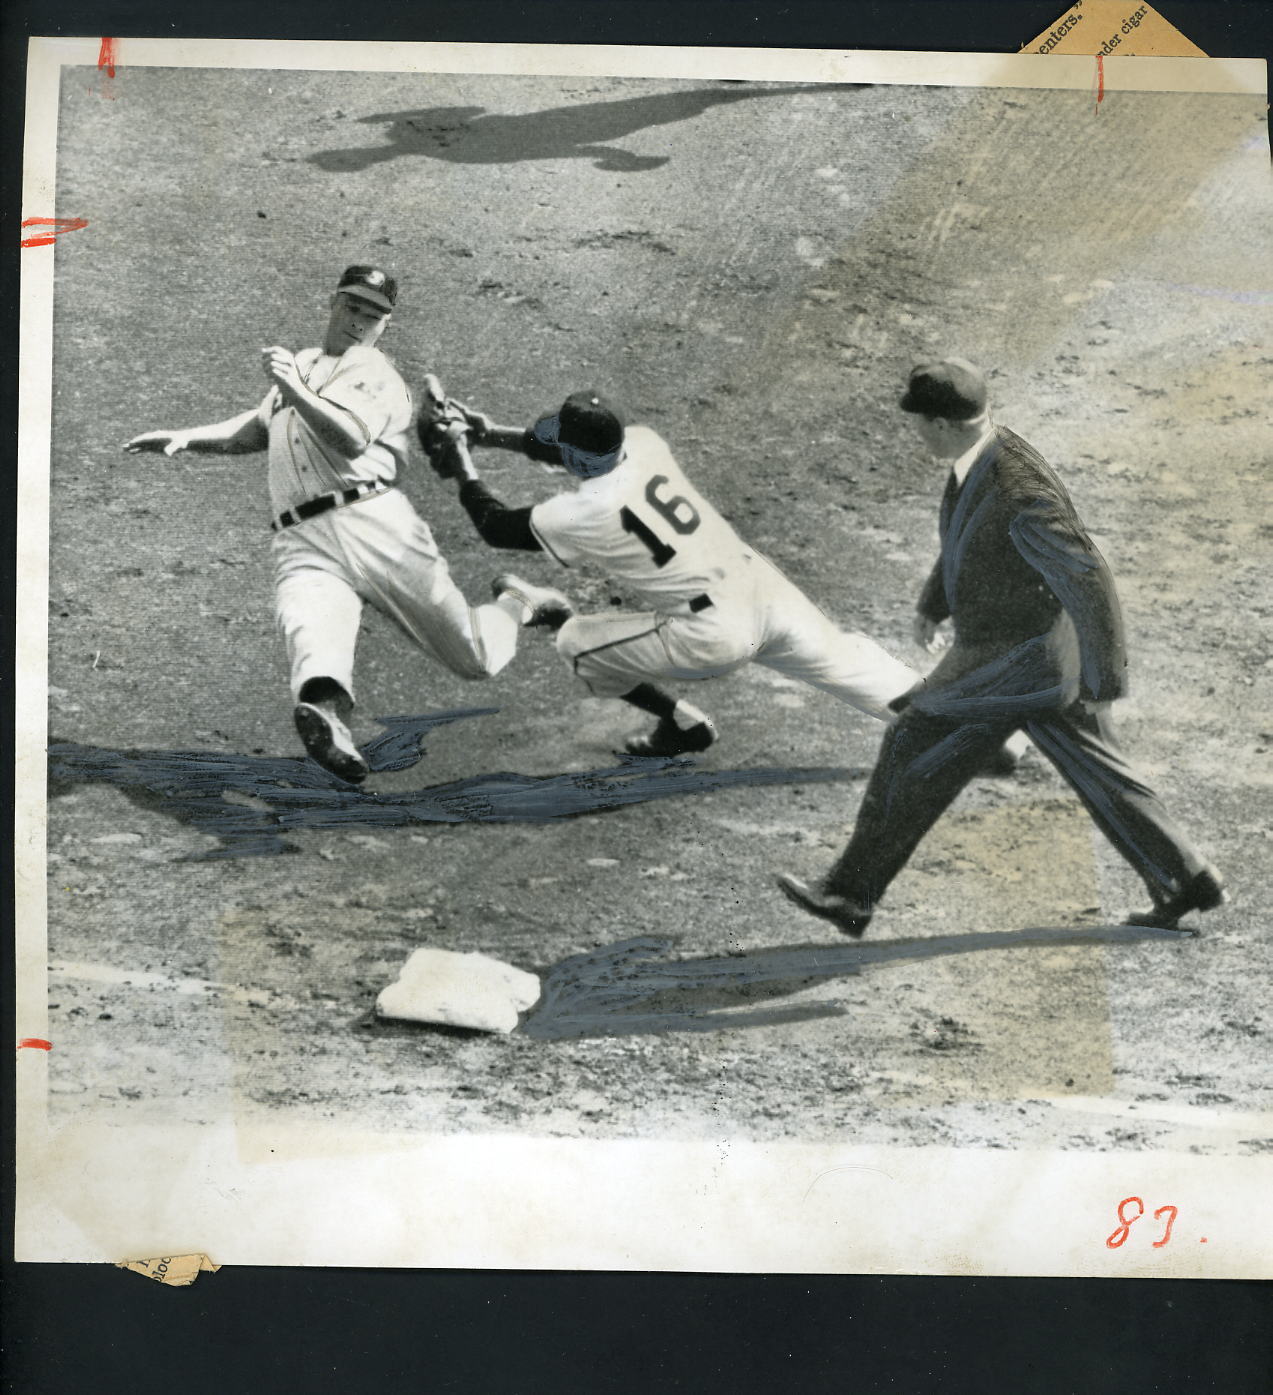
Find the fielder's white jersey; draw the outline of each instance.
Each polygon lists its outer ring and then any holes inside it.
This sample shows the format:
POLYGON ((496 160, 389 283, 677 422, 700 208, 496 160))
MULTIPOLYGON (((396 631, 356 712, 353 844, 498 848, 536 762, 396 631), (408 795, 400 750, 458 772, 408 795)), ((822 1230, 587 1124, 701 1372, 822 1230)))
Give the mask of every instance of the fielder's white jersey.
POLYGON ((615 469, 533 507, 530 518, 531 528, 546 551, 564 565, 590 563, 624 585, 642 605, 664 612, 699 596, 729 589, 731 573, 740 577, 756 555, 687 480, 666 443, 650 428, 635 425, 626 431, 623 457, 615 469))
POLYGON ((408 458, 407 436, 412 416, 412 401, 405 383, 383 353, 374 346, 355 345, 339 356, 326 355, 319 347, 298 351, 295 362, 302 379, 313 392, 349 412, 367 432, 369 444, 360 455, 350 460, 320 438, 293 407, 284 406, 279 390, 273 387, 259 407, 259 419, 269 434, 269 487, 275 515, 318 496, 366 482, 392 483, 408 458))

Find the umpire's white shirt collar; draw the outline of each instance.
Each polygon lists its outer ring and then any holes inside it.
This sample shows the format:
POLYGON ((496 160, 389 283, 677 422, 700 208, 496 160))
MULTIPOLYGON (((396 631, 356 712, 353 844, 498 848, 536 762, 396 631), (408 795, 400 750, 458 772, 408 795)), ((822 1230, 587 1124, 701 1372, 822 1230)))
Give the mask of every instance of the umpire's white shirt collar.
POLYGON ((988 419, 984 430, 975 443, 965 452, 955 459, 952 465, 952 473, 958 485, 962 485, 968 473, 988 442, 994 434, 995 428, 993 421, 988 419))

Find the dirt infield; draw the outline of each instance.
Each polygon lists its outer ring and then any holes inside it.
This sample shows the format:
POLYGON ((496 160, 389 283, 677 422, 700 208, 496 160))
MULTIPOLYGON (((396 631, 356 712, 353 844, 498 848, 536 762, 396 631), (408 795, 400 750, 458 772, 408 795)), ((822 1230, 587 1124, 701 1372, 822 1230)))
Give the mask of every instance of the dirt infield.
MULTIPOLYGON (((400 310, 383 343, 411 382, 434 370, 451 391, 509 422, 527 421, 579 386, 602 385, 666 438, 703 493, 831 614, 916 664, 909 619, 934 552, 942 468, 921 455, 894 405, 908 366, 927 352, 957 352, 987 367, 1000 417, 1057 466, 1120 581, 1134 663, 1121 729, 1130 753, 1230 879, 1236 902, 1182 942, 1000 948, 866 965, 854 976, 694 995, 679 1005, 694 1014, 790 1008, 787 1020, 548 1039, 408 1028, 373 1021, 374 996, 416 946, 482 951, 536 972, 633 936, 652 936, 672 958, 746 957, 835 938, 782 901, 772 874, 817 875, 844 841, 880 736, 871 720, 757 668, 696 690, 725 733, 700 771, 814 770, 820 777, 738 785, 546 823, 420 822, 295 831, 290 852, 215 857, 219 839, 152 789, 61 779, 49 801, 51 1086, 55 1113, 199 1122, 272 1110, 387 1129, 688 1138, 727 1136, 1098 1149, 1117 1146, 1243 1152, 1269 1148, 1269 715, 1256 685, 1269 677, 1268 393, 1270 197, 1263 106, 1257 99, 1115 93, 1095 112, 1084 93, 122 68, 113 82, 76 69, 63 85, 57 207, 90 223, 57 245, 49 740, 111 751, 299 758, 271 606, 264 457, 126 456, 120 444, 143 429, 218 421, 261 400, 258 347, 315 343, 333 279, 347 262, 375 259, 401 274, 400 310)), ((872 941, 1110 923, 1145 898, 1050 768, 1036 757, 1017 781, 978 781, 923 845, 871 928, 872 941)), ((378 615, 360 638, 361 740, 376 735, 375 717, 496 709, 431 731, 421 764, 373 779, 383 794, 432 789, 481 774, 564 775, 607 769, 634 722, 622 706, 588 699, 538 635, 494 683, 469 686, 413 651, 378 615)), ((418 461, 406 485, 469 596, 481 596, 508 559, 483 548, 449 490, 418 461)), ((557 483, 513 456, 478 457, 494 487, 515 503, 547 497, 557 483)), ((605 580, 518 557, 534 581, 565 586, 585 611, 616 600, 605 580)))

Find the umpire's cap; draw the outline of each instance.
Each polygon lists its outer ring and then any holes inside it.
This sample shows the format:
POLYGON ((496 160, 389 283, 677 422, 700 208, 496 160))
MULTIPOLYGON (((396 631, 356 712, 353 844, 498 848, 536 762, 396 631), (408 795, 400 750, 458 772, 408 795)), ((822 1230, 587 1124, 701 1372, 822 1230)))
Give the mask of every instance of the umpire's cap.
POLYGON ((380 268, 361 264, 347 267, 341 276, 337 292, 356 296, 369 302, 386 313, 391 312, 395 306, 397 293, 397 283, 395 278, 380 268))
POLYGON ((928 417, 938 417, 950 420, 967 420, 980 416, 988 405, 988 391, 985 377, 973 364, 959 357, 919 364, 911 370, 907 391, 899 403, 903 411, 928 417))

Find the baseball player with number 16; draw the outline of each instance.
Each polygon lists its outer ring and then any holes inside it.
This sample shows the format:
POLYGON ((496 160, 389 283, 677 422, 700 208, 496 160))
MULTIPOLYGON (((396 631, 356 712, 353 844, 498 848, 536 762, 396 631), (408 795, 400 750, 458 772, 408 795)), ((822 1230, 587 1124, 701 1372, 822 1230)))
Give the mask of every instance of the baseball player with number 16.
POLYGON ((535 623, 569 605, 561 594, 538 588, 529 596, 500 582, 493 603, 471 607, 452 579, 426 523, 396 486, 398 470, 406 464, 413 406, 406 384, 377 345, 396 303, 395 278, 375 266, 347 267, 332 295, 323 345, 293 353, 277 345, 261 351, 269 390, 260 405, 209 427, 147 432, 126 443, 128 452, 160 451, 169 458, 187 450, 234 454, 268 448, 269 485, 273 514, 276 611, 290 661, 295 726, 311 758, 348 782, 361 782, 369 770, 347 727, 354 701, 353 666, 362 608, 368 602, 399 625, 407 637, 462 678, 486 679, 503 670, 515 653, 520 626, 535 623))
POLYGON ((651 733, 631 738, 626 749, 636 755, 664 757, 705 750, 717 739, 717 727, 705 713, 661 687, 663 681, 698 680, 723 675, 753 661, 810 684, 875 717, 890 720, 889 703, 919 683, 919 675, 865 635, 840 629, 769 561, 743 540, 687 479, 666 443, 649 426, 625 426, 617 409, 595 391, 574 392, 557 411, 542 417, 528 430, 498 426, 483 414, 464 409, 475 442, 565 467, 579 485, 532 507, 508 508, 483 484, 462 439, 438 444, 422 414, 418 429, 436 473, 460 480, 459 499, 485 542, 499 548, 545 551, 563 565, 592 564, 625 589, 641 607, 637 611, 563 618, 556 635, 557 650, 594 695, 621 699, 658 719, 651 733))

